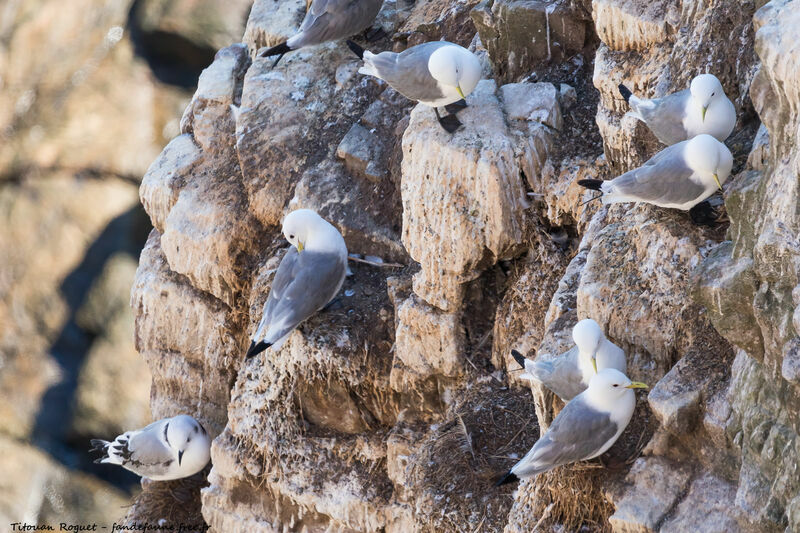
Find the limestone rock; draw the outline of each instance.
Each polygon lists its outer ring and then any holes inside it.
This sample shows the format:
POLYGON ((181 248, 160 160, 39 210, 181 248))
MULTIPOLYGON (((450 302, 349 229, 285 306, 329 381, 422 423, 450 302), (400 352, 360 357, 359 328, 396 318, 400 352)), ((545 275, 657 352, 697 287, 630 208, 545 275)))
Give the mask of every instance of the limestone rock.
POLYGON ((639 458, 632 467, 626 481, 633 485, 633 490, 627 491, 620 501, 615 502, 616 512, 608 519, 615 531, 629 533, 658 531, 658 525, 679 499, 690 479, 690 472, 678 469, 661 459, 655 458, 639 458))
POLYGON ((493 82, 481 81, 470 97, 470 106, 458 115, 466 127, 451 136, 438 125, 430 107, 419 105, 412 113, 411 122, 403 138, 403 178, 401 188, 403 203, 403 242, 411 256, 421 264, 423 273, 415 278, 415 292, 429 303, 446 311, 453 311, 463 299, 461 284, 476 278, 481 270, 501 258, 510 258, 522 237, 522 211, 526 205, 525 192, 519 180, 513 146, 493 82))
POLYGON ((506 81, 515 81, 531 71, 538 63, 571 56, 582 50, 586 37, 586 26, 582 15, 575 10, 557 3, 523 0, 483 0, 473 10, 471 15, 480 35, 482 42, 486 47, 493 62, 498 67, 498 74, 506 81))
POLYGON ((140 199, 154 226, 158 230, 163 232, 166 219, 170 211, 177 201, 180 191, 191 176, 191 173, 202 157, 201 151, 195 143, 191 134, 183 134, 174 138, 151 165, 143 177, 140 189, 140 199))

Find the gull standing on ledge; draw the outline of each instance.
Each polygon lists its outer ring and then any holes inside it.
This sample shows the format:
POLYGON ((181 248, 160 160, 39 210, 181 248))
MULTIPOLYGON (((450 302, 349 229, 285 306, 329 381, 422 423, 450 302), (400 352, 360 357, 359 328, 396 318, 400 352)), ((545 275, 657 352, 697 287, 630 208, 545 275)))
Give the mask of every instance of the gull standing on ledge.
POLYGON ((275 46, 261 53, 261 57, 266 57, 278 55, 278 59, 274 62, 273 67, 278 63, 285 53, 307 46, 320 44, 325 42, 347 38, 362 32, 371 26, 380 10, 383 0, 313 0, 297 33, 286 41, 275 46))
POLYGON ((284 220, 282 230, 284 237, 292 246, 282 259, 273 280, 269 295, 264 305, 262 317, 247 353, 248 359, 272 346, 277 350, 299 324, 326 306, 340 291, 346 275, 348 254, 344 239, 338 230, 312 210, 301 209, 291 212, 284 220))
POLYGON ((113 442, 97 439, 91 440, 92 452, 98 451, 103 454, 95 463, 115 464, 144 477, 154 480, 172 480, 188 477, 202 470, 209 461, 211 440, 203 426, 192 417, 187 415, 179 415, 174 417, 156 421, 140 430, 129 431, 117 437, 113 442))
POLYGON ((630 104, 632 111, 627 114, 635 117, 645 123, 648 127, 663 144, 670 145, 692 138, 701 134, 710 134, 722 143, 733 131, 736 121, 735 107, 727 97, 719 80, 713 74, 702 74, 693 79, 689 88, 657 99, 648 99, 636 97, 624 84, 619 84, 619 90, 626 102, 630 104))
POLYGON ((576 346, 560 355, 548 361, 527 359, 518 351, 512 349, 512 356, 526 371, 519 377, 539 382, 566 402, 572 399, 586 389, 591 379, 598 371, 607 368, 613 368, 623 373, 627 372, 625 352, 606 338, 598 323, 591 319, 585 319, 578 322, 571 331, 576 346))
POLYGON ((547 431, 535 444, 530 451, 495 484, 501 485, 532 477, 561 465, 591 459, 602 454, 613 445, 630 422, 636 403, 634 388, 648 388, 645 384, 631 381, 622 373, 614 369, 608 368, 599 371, 590 381, 588 388, 572 400, 560 411, 547 431))
POLYGON ((701 211, 709 208, 707 204, 703 206, 698 205, 713 194, 717 189, 721 190, 732 169, 733 161, 732 154, 726 146, 710 135, 702 134, 691 139, 670 146, 659 152, 641 166, 609 181, 590 179, 579 180, 578 185, 601 192, 603 204, 623 202, 644 202, 663 207, 690 210, 690 215, 694 223, 703 223, 705 214, 701 211))
POLYGON ((461 124, 455 114, 466 106, 466 98, 475 88, 482 75, 482 69, 479 59, 473 53, 458 45, 444 41, 429 42, 414 46, 400 53, 386 51, 376 54, 367 51, 351 41, 347 41, 348 45, 358 57, 364 61, 364 65, 359 69, 359 73, 374 76, 385 81, 393 88, 409 99, 420 102, 433 108, 439 123, 449 133, 455 132, 461 124), (442 118, 437 108, 444 106, 449 114, 442 118))

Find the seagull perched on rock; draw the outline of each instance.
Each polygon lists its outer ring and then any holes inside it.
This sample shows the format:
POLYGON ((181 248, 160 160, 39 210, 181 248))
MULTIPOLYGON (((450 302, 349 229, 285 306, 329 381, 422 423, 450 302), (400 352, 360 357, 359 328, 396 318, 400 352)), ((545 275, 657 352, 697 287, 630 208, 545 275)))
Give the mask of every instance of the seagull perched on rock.
POLYGON ((313 0, 297 33, 284 42, 270 48, 259 55, 263 57, 279 55, 273 66, 278 63, 285 53, 304 47, 346 38, 353 36, 367 29, 372 25, 382 6, 383 0, 313 0))
POLYGON ((130 431, 124 433, 111 442, 99 439, 90 440, 93 447, 90 451, 97 451, 103 454, 95 463, 116 464, 141 476, 154 480, 172 480, 188 477, 202 470, 210 459, 210 438, 204 427, 192 417, 187 415, 179 415, 157 421, 140 430, 130 431))
POLYGON ((439 123, 449 133, 455 132, 461 124, 455 114, 466 106, 466 98, 474 89, 481 78, 482 70, 479 59, 470 51, 458 45, 444 41, 429 42, 414 46, 400 53, 386 51, 376 54, 367 51, 351 41, 347 41, 350 48, 365 63, 358 72, 382 79, 408 99, 420 102, 433 108, 439 123), (449 114, 441 117, 437 108, 444 106, 449 114))
POLYGON ((648 388, 645 384, 632 381, 617 369, 605 368, 592 377, 586 390, 567 403, 555 418, 547 431, 534 445, 528 453, 497 482, 498 486, 534 476, 565 464, 591 459, 602 454, 613 445, 630 422, 636 403, 634 388, 648 388))
POLYGON ((299 324, 323 308, 337 295, 343 284, 347 270, 347 250, 344 239, 338 230, 312 210, 298 209, 286 216, 282 228, 283 235, 292 246, 284 256, 277 270, 267 299, 264 305, 262 317, 246 356, 251 357, 271 347, 278 348, 299 324))
POLYGON ((625 352, 607 339, 598 323, 591 319, 585 319, 578 322, 573 328, 572 333, 575 347, 550 360, 528 360, 516 350, 512 350, 513 357, 527 371, 519 377, 539 382, 566 402, 572 399, 586 389, 592 377, 600 370, 607 368, 613 368, 623 373, 627 372, 625 352))
POLYGON ((600 191, 603 204, 623 202, 644 202, 663 207, 690 210, 690 215, 695 223, 702 223, 703 210, 707 205, 698 205, 713 194, 717 189, 722 190, 722 185, 727 179, 732 169, 733 159, 730 150, 723 144, 710 135, 702 134, 687 141, 683 141, 668 147, 656 154, 641 166, 611 180, 607 181, 592 179, 579 180, 578 184, 590 189, 600 191))
POLYGON ((657 99, 648 99, 636 97, 625 85, 619 84, 619 91, 632 110, 629 114, 644 122, 662 143, 670 145, 689 139, 701 134, 708 134, 723 142, 732 132, 736 122, 736 114, 734 106, 727 97, 719 80, 713 74, 702 74, 693 79, 689 88, 657 99))

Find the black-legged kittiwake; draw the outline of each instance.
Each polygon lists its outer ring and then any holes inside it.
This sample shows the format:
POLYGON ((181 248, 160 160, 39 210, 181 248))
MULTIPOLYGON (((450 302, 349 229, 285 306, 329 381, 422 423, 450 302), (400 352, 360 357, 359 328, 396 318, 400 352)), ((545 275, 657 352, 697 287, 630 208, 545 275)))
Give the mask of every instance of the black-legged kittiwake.
POLYGON ((347 271, 347 250, 344 239, 338 230, 312 210, 301 209, 291 212, 284 220, 282 230, 284 237, 292 246, 285 254, 274 277, 268 297, 264 305, 262 317, 246 356, 251 357, 273 346, 276 350, 299 324, 324 307, 337 295, 343 284, 347 271))
POLYGON ((517 362, 526 370, 520 377, 522 378, 537 381, 549 389, 566 402, 572 399, 586 389, 591 379, 599 369, 613 368, 623 373, 627 372, 625 352, 606 338, 599 324, 591 319, 585 319, 578 322, 573 328, 572 333, 575 347, 550 360, 532 360, 524 358, 518 351, 512 349, 512 354, 517 362))
POLYGON ((619 90, 624 99, 630 104, 632 111, 628 113, 645 123, 648 127, 663 144, 670 145, 692 138, 701 134, 708 134, 723 142, 732 132, 736 122, 736 114, 734 106, 727 97, 719 80, 713 74, 702 74, 693 79, 689 88, 660 98, 652 99, 635 97, 625 85, 619 84, 619 90))
POLYGON ((648 388, 645 384, 632 381, 616 369, 605 368, 593 376, 586 390, 567 403, 555 418, 547 431, 534 445, 529 452, 498 481, 497 486, 532 477, 561 465, 591 459, 602 454, 613 445, 630 422, 636 403, 634 388, 648 388))
POLYGON ((385 81, 396 90, 411 100, 420 102, 433 108, 438 121, 446 131, 453 133, 461 124, 455 114, 466 106, 466 98, 474 89, 481 78, 482 70, 479 59, 470 51, 458 45, 444 41, 429 42, 414 46, 400 53, 385 51, 375 55, 348 40, 348 44, 355 54, 364 61, 364 65, 359 69, 360 73, 377 77, 385 81), (444 106, 450 114, 441 117, 437 108, 444 106))
POLYGON ((103 455, 94 462, 116 464, 141 476, 154 480, 172 480, 188 477, 202 470, 209 461, 211 440, 204 427, 192 417, 187 415, 179 415, 157 421, 140 430, 129 431, 124 433, 111 442, 98 439, 90 440, 93 447, 90 451, 100 451, 103 455))
POLYGON ((263 57, 279 55, 273 66, 277 64, 285 53, 302 47, 320 44, 325 42, 348 38, 365 30, 371 26, 380 10, 383 0, 313 0, 297 33, 284 42, 270 48, 259 55, 263 57))
POLYGON ((693 221, 698 222, 699 203, 711 196, 717 189, 722 190, 722 185, 727 179, 732 169, 733 159, 730 150, 723 144, 710 135, 703 134, 670 146, 659 152, 641 166, 611 180, 606 181, 594 179, 579 180, 578 184, 590 189, 601 191, 603 204, 623 202, 643 202, 665 207, 689 211, 693 221), (697 205, 698 210, 692 210, 697 205))

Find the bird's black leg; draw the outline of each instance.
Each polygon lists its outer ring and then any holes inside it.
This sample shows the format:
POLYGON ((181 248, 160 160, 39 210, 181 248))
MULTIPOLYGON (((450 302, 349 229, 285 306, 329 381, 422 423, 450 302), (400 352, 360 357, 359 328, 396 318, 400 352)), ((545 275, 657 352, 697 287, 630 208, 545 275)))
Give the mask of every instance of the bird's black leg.
POLYGON ((713 226, 717 219, 717 214, 708 201, 703 201, 692 207, 689 211, 690 218, 695 225, 709 226, 713 226))
POLYGON ((273 63, 271 68, 275 68, 279 62, 285 54, 283 53, 281 53, 273 63))
POLYGON ((467 107, 467 102, 463 99, 459 100, 459 101, 449 104, 445 106, 445 110, 452 114, 456 114, 462 110, 467 107))
POLYGON ((449 114, 444 117, 441 117, 436 107, 434 107, 434 111, 436 115, 437 120, 442 127, 449 133, 454 133, 462 124, 454 114, 449 114))
POLYGON ((324 312, 332 309, 339 306, 341 302, 341 296, 338 296, 334 298, 320 310, 320 312, 324 312))
POLYGON ((377 41, 387 36, 387 34, 384 30, 380 25, 376 25, 369 28, 364 32, 364 37, 367 42, 372 43, 377 41))

